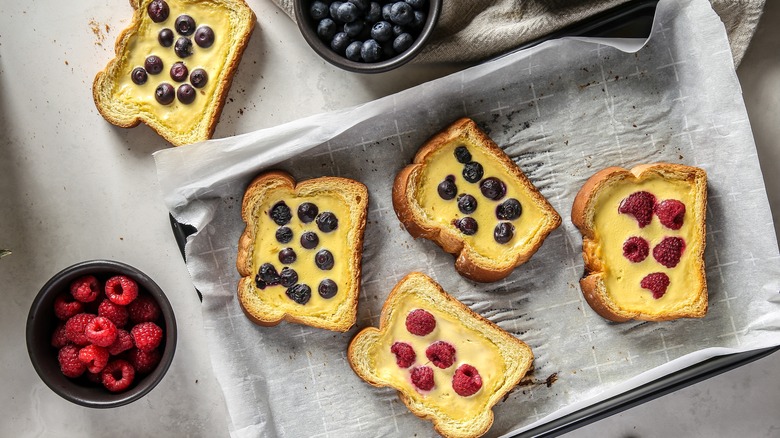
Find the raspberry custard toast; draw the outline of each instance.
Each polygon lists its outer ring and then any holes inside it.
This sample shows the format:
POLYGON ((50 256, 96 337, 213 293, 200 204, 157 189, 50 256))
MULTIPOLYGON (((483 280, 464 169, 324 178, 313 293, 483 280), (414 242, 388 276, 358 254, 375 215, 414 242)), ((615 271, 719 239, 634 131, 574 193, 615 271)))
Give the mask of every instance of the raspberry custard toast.
POLYGON ((235 72, 255 24, 255 15, 243 0, 129 0, 135 12, 131 24, 119 35, 115 47, 116 56, 96 77, 93 84, 93 97, 98 110, 106 120, 119 127, 133 127, 142 122, 150 126, 173 145, 179 146, 209 139, 214 132, 235 72))
POLYGON ((474 312, 448 294, 435 281, 420 273, 411 273, 401 280, 390 293, 382 309, 379 328, 370 327, 359 332, 351 342, 348 351, 348 360, 354 371, 372 386, 388 386, 397 390, 401 399, 414 415, 432 421, 437 432, 448 437, 475 437, 486 433, 493 423, 492 407, 522 379, 533 363, 532 350, 524 343, 474 312))
POLYGON ((368 202, 368 191, 362 183, 347 178, 323 177, 297 183, 288 173, 273 170, 260 175, 250 183, 243 198, 242 215, 246 227, 239 241, 237 260, 237 269, 241 276, 238 286, 238 302, 251 321, 264 326, 273 326, 284 320, 336 331, 347 331, 355 322, 361 273, 362 249, 368 202))
POLYGON ((539 248, 548 234, 560 225, 561 220, 558 214, 526 177, 516 164, 470 119, 462 118, 431 138, 420 148, 411 164, 400 171, 396 177, 393 189, 393 203, 397 216, 412 236, 430 239, 456 257, 455 268, 463 276, 476 281, 491 282, 507 277, 514 268, 528 260, 539 248))
POLYGON ((684 317, 697 318, 705 316, 708 304, 704 260, 707 189, 706 174, 703 169, 677 164, 658 163, 637 166, 630 170, 616 167, 607 168, 593 175, 584 185, 576 197, 572 209, 572 220, 582 233, 585 274, 580 283, 583 294, 590 306, 604 318, 618 322, 632 319, 654 321, 670 320, 684 317))

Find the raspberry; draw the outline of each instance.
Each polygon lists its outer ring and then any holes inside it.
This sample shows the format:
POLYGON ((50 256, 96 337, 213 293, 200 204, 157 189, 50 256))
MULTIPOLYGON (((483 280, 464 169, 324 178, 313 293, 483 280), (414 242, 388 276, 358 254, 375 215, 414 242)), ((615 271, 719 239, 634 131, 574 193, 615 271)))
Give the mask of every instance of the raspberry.
POLYGON ((651 222, 655 203, 655 196, 648 192, 643 191, 633 193, 621 201, 618 211, 621 213, 633 215, 636 219, 640 228, 643 228, 651 222))
POLYGON ((139 374, 145 374, 154 370, 160 361, 161 357, 160 351, 155 349, 150 352, 145 352, 133 347, 129 352, 127 357, 131 364, 139 374))
POLYGON ((412 382, 418 390, 428 391, 434 388, 434 378, 433 371, 430 367, 424 366, 412 368, 411 374, 411 378, 412 382))
POLYGON ((94 301, 97 297, 100 291, 98 280, 93 275, 86 275, 74 280, 70 285, 70 291, 72 296, 77 300, 86 303, 94 301))
POLYGON ((407 315, 406 322, 406 327, 409 332, 416 335, 421 336, 427 335, 433 331, 436 325, 436 321, 433 315, 423 309, 415 309, 407 315))
POLYGON ((133 301, 138 295, 138 287, 135 281, 128 277, 121 275, 117 275, 106 280, 105 289, 106 297, 116 304, 123 305, 127 305, 133 301))
POLYGON ((102 347, 108 347, 115 342, 117 335, 117 328, 107 317, 97 316, 90 321, 86 326, 85 331, 85 335, 88 341, 97 346, 102 347))
POLYGON ((670 279, 665 273, 659 272, 646 275, 641 281, 640 285, 643 289, 647 289, 651 291, 654 299, 660 299, 665 293, 670 283, 670 279))
POLYGON ((643 237, 631 236, 623 243, 623 255, 632 262, 637 263, 642 261, 649 255, 649 244, 643 237))
POLYGON ((449 368, 455 362, 455 348, 449 343, 441 341, 437 341, 429 346, 426 350, 426 356, 436 367, 443 369, 449 368))
POLYGON ((658 217, 661 224, 670 229, 674 230, 678 230, 682 227, 686 209, 684 204, 678 200, 671 199, 662 201, 655 206, 655 213, 658 217))
POLYGON ((69 340, 67 336, 64 323, 60 323, 55 329, 52 335, 51 344, 55 348, 59 349, 63 347, 69 343, 69 340))
POLYGON ((133 339, 129 332, 125 330, 121 329, 117 329, 117 335, 115 341, 111 345, 107 347, 110 354, 113 355, 117 355, 133 347, 134 347, 133 339))
POLYGON ((482 379, 477 369, 470 365, 464 364, 458 367, 453 377, 452 386, 455 392, 460 396, 467 397, 472 395, 479 391, 482 386, 482 379))
POLYGON ((109 358, 109 353, 106 348, 91 344, 81 349, 78 354, 79 360, 84 363, 88 371, 94 373, 100 372, 107 365, 109 358))
POLYGON ((119 392, 128 389, 133 382, 135 375, 135 370, 129 362, 119 359, 111 362, 103 369, 101 375, 103 386, 111 392, 119 392))
POLYGON ((86 365, 79 360, 79 347, 72 345, 67 345, 59 350, 58 359, 62 373, 67 377, 76 378, 83 374, 86 369, 86 365))
POLYGON ((116 304, 108 299, 103 299, 97 310, 97 314, 110 320, 118 328, 124 327, 127 323, 129 316, 128 307, 116 304))
POLYGON ((85 332, 87 324, 93 319, 95 318, 95 315, 84 313, 75 315, 66 321, 65 325, 66 335, 70 341, 79 346, 84 346, 90 343, 86 336, 85 332))
POLYGON ((154 323, 150 322, 146 322, 135 325, 131 330, 131 334, 138 349, 146 352, 150 352, 159 346, 161 342, 163 333, 162 329, 154 323))
POLYGON ((658 263, 668 268, 673 268, 679 263, 682 253, 685 248, 685 241, 679 237, 664 237, 661 242, 656 245, 653 249, 653 256, 658 263))
POLYGON ((55 298, 54 307, 55 316, 60 320, 65 321, 77 314, 83 312, 84 306, 82 302, 76 300, 70 295, 66 293, 62 293, 55 298))
POLYGON ((402 342, 395 342, 391 347, 391 351, 396 357, 396 361, 397 365, 401 368, 407 368, 411 366, 414 362, 416 358, 416 355, 412 346, 406 343, 402 342))
POLYGON ((152 322, 159 319, 161 311, 156 301, 151 297, 147 295, 139 295, 136 300, 135 300, 128 305, 127 309, 129 313, 130 320, 135 324, 143 322, 152 322))

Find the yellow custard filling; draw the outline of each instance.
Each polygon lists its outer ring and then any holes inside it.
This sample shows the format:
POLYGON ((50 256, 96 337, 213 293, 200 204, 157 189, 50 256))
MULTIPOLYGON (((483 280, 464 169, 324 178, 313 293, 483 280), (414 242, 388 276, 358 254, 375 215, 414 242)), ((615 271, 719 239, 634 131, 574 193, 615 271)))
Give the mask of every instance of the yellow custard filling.
POLYGON ((253 274, 257 273, 261 265, 271 262, 279 273, 285 267, 295 270, 298 276, 298 283, 311 287, 311 298, 304 304, 298 304, 286 295, 287 288, 281 285, 268 286, 261 290, 257 288, 257 293, 260 300, 286 313, 297 315, 324 316, 335 314, 338 308, 347 300, 347 291, 353 287, 350 273, 355 269, 353 265, 355 249, 349 247, 348 235, 353 226, 346 201, 340 194, 332 191, 318 191, 317 197, 303 196, 289 189, 279 189, 270 194, 261 206, 261 216, 255 231, 256 238, 252 260, 253 274), (320 214, 327 212, 334 213, 338 221, 337 229, 325 233, 319 229, 316 220, 304 224, 297 216, 298 206, 306 201, 316 205, 320 214), (269 214, 272 207, 279 201, 284 201, 291 211, 293 217, 288 224, 284 225, 292 230, 293 237, 288 243, 280 243, 275 236, 280 226, 273 221, 269 214), (332 269, 328 270, 320 269, 315 263, 315 254, 324 249, 331 251, 334 261, 332 269), (318 286, 325 278, 334 281, 338 287, 336 295, 330 298, 323 298, 318 292, 318 286), (310 250, 300 246, 300 236, 307 231, 315 232, 319 239, 318 245, 310 250), (293 248, 297 259, 291 264, 283 264, 279 258, 279 252, 286 248, 293 248))
POLYGON ((460 138, 445 146, 440 148, 428 157, 420 178, 419 188, 415 195, 418 203, 429 221, 454 231, 481 256, 496 260, 501 260, 513 257, 518 248, 529 244, 546 222, 544 212, 536 206, 522 185, 504 171, 496 161, 495 157, 465 138, 460 138), (506 195, 498 200, 492 200, 482 195, 479 182, 469 183, 462 174, 465 165, 457 161, 454 151, 460 145, 465 145, 474 161, 482 165, 484 172, 483 178, 496 177, 506 185, 506 195), (510 198, 518 199, 522 207, 522 213, 519 218, 509 221, 514 227, 514 235, 506 244, 498 243, 494 237, 494 231, 497 224, 507 220, 499 220, 496 215, 496 208, 510 198), (458 195, 450 200, 445 200, 438 194, 437 186, 450 175, 454 176, 458 195), (472 235, 463 234, 453 225, 453 221, 466 216, 474 218, 478 225, 477 232, 472 235), (462 213, 458 207, 458 197, 462 194, 469 194, 477 200, 477 209, 469 214, 462 213))
POLYGON ((171 129, 181 133, 190 131, 194 125, 209 119, 205 116, 215 110, 208 105, 213 105, 216 90, 224 78, 226 61, 232 48, 231 33, 235 32, 231 25, 230 16, 231 12, 218 2, 206 0, 167 0, 171 12, 165 21, 158 23, 153 22, 146 11, 149 1, 142 1, 140 6, 141 22, 136 32, 130 35, 127 43, 126 50, 119 60, 118 80, 112 95, 115 102, 136 108, 142 113, 159 118, 171 129), (183 62, 191 74, 193 70, 200 68, 205 70, 208 76, 207 84, 201 88, 195 88, 196 96, 192 103, 184 104, 176 98, 168 105, 160 104, 155 97, 155 90, 161 83, 168 83, 176 89, 182 84, 190 84, 189 77, 182 82, 176 82, 171 78, 170 69, 175 62, 183 62), (175 41, 182 36, 175 29, 175 21, 182 13, 191 16, 198 27, 202 25, 209 26, 215 33, 214 43, 209 48, 202 48, 195 43, 194 34, 188 36, 192 42, 192 54, 182 59, 174 52, 175 41), (131 71, 137 67, 144 67, 146 58, 154 54, 163 60, 163 70, 158 74, 148 74, 147 81, 139 86, 131 80, 131 71), (163 47, 158 41, 158 33, 165 28, 173 30, 174 36, 174 45, 163 47))
POLYGON ((697 270, 696 254, 702 243, 700 237, 701 227, 693 217, 695 186, 688 182, 676 180, 666 180, 654 174, 638 181, 624 181, 612 187, 596 200, 594 222, 596 239, 599 243, 600 258, 604 261, 604 280, 607 292, 618 306, 630 312, 640 312, 651 315, 677 310, 692 302, 702 285, 699 276, 694 274, 697 270), (620 202, 633 193, 639 191, 646 191, 656 196, 656 203, 670 198, 682 202, 686 208, 682 227, 678 230, 669 229, 662 224, 655 214, 645 228, 640 228, 633 215, 618 213, 620 202), (657 262, 653 256, 653 248, 666 236, 683 238, 686 246, 676 267, 668 268, 657 262), (630 261, 623 255, 623 243, 632 236, 643 237, 649 244, 649 254, 643 261, 636 263, 630 261), (670 281, 665 293, 661 298, 655 299, 651 291, 641 288, 640 283, 645 276, 656 272, 666 273, 670 281))
POLYGON ((464 327, 456 316, 432 309, 431 304, 416 296, 411 296, 396 307, 388 329, 383 331, 372 352, 377 377, 397 389, 402 391, 415 401, 423 400, 431 406, 454 419, 468 418, 485 409, 491 395, 504 383, 506 366, 497 346, 477 331, 464 327), (452 388, 452 378, 459 366, 469 364, 477 369, 482 379, 482 386, 479 391, 468 397, 459 396, 452 388), (436 318, 436 328, 426 336, 412 335, 405 327, 406 316, 412 311, 421 308, 431 313, 436 318), (446 369, 440 369, 428 360, 425 353, 428 346, 437 341, 444 341, 455 347, 455 363, 446 369), (422 365, 428 366, 434 370, 434 387, 429 391, 421 391, 415 388, 410 377, 411 370, 422 365), (392 344, 398 341, 410 344, 416 353, 416 361, 408 368, 401 368, 397 365, 395 356, 391 351, 392 344))

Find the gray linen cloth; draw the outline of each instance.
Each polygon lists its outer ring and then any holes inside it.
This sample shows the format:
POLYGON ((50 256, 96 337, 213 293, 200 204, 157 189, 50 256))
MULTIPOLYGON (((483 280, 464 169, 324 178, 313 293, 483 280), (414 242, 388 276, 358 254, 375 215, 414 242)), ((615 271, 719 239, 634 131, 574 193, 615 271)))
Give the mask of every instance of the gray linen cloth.
MULTIPOLYGON (((444 0, 441 15, 435 31, 429 42, 414 62, 474 62, 490 58, 516 47, 621 4, 629 0, 444 0)), ((761 15, 765 0, 710 0, 713 8, 725 25, 735 65, 739 64, 748 46, 761 15)), ((294 20, 293 0, 272 0, 294 20)))

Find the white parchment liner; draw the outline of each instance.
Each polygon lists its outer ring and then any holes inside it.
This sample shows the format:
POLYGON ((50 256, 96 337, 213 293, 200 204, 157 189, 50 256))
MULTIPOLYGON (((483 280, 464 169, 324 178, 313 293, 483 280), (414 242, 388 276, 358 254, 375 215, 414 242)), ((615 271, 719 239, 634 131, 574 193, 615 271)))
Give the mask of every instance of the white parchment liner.
POLYGON ((651 38, 635 53, 597 42, 571 39, 552 41, 358 107, 319 115, 244 135, 161 151, 154 155, 166 205, 178 220, 199 229, 186 246, 187 266, 203 298, 203 317, 214 369, 228 404, 232 436, 427 436, 435 434, 430 424, 411 415, 392 390, 372 388, 353 373, 344 357, 349 340, 361 327, 378 324, 379 309, 394 284, 412 270, 428 274, 462 302, 528 343, 536 356, 534 373, 494 409, 496 420, 488 436, 512 433, 565 414, 713 356, 780 344, 780 258, 758 160, 724 28, 706 0, 660 1, 651 38), (572 200, 584 181, 600 168, 663 161, 701 166, 709 173, 706 258, 710 305, 707 318, 659 323, 610 323, 597 316, 583 300, 577 283, 582 274, 581 237, 569 219, 572 200), (345 335, 288 323, 270 329, 255 326, 244 317, 235 299, 237 242, 241 232, 240 204, 244 188, 254 175, 267 168, 283 168, 299 179, 335 175, 359 179, 369 187, 370 203, 363 258, 363 275, 357 326, 345 335), (400 225, 392 209, 390 194, 394 174, 410 161, 421 142, 461 116, 471 116, 510 155, 564 218, 563 225, 551 234, 537 254, 504 281, 485 285, 466 281, 454 271, 452 257, 427 240, 413 241, 400 225))

